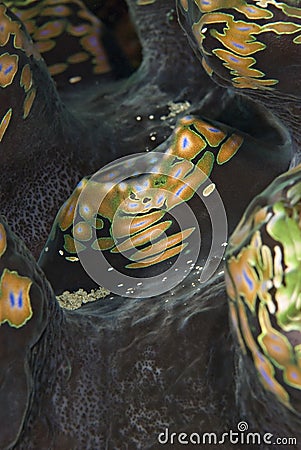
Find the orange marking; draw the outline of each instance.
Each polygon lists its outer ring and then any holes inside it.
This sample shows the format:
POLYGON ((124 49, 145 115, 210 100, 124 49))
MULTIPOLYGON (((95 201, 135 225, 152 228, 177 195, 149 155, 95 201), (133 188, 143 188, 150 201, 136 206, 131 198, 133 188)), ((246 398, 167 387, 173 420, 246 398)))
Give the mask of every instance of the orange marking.
POLYGON ((67 252, 71 254, 74 254, 79 252, 85 249, 86 247, 82 244, 80 242, 76 241, 76 247, 75 244, 75 240, 69 235, 65 235, 64 238, 64 247, 67 252))
POLYGON ((68 64, 64 63, 59 63, 48 67, 48 69, 50 73, 52 76, 57 75, 64 72, 68 67, 68 64))
POLYGON ((23 119, 26 119, 28 116, 32 107, 36 94, 36 89, 32 88, 27 94, 25 99, 24 101, 23 108, 24 112, 23 115, 23 119))
POLYGON ((243 143, 244 140, 242 136, 236 134, 232 134, 221 146, 216 159, 218 164, 221 165, 229 161, 236 153, 239 149, 243 143))
POLYGON ((187 13, 188 10, 188 0, 180 0, 180 3, 183 8, 187 13))
POLYGON ((59 36, 63 33, 65 26, 65 22, 62 20, 58 20, 54 21, 48 22, 47 23, 37 29, 38 30, 34 33, 33 38, 35 41, 46 40, 59 36))
POLYGON ((127 237, 138 232, 143 230, 160 220, 164 215, 166 211, 156 211, 145 216, 130 216, 114 218, 112 225, 112 235, 116 238, 127 237))
POLYGON ((69 24, 67 28, 67 32, 73 36, 78 37, 84 36, 85 35, 90 32, 92 32, 92 28, 90 25, 86 24, 77 25, 77 26, 69 24))
POLYGON ((26 277, 19 276, 17 272, 4 269, 0 281, 0 324, 7 322, 10 326, 18 328, 24 325, 31 318, 33 313, 31 306, 29 292, 32 281, 26 277))
POLYGON ((183 251, 188 244, 187 242, 176 247, 170 249, 163 253, 158 255, 158 256, 147 259, 142 262, 132 263, 127 265, 126 268, 136 269, 137 268, 145 268, 155 264, 157 264, 177 255, 183 251))
POLYGON ((86 222, 81 221, 83 222, 78 222, 73 228, 73 236, 76 240, 83 241, 89 241, 92 237, 92 230, 91 225, 90 225, 86 222))
POLYGON ((136 252, 132 255, 131 259, 136 261, 153 256, 156 254, 165 252, 167 249, 176 245, 183 241, 191 235, 195 228, 193 227, 174 234, 166 238, 164 238, 152 245, 150 245, 143 249, 136 252))
POLYGON ((81 38, 80 42, 83 48, 93 56, 94 56, 93 61, 95 65, 94 70, 93 68, 94 73, 99 74, 107 72, 111 69, 108 61, 105 55, 105 52, 100 43, 98 34, 95 31, 81 38), (95 44, 95 40, 97 40, 97 45, 95 44))
POLYGON ((66 6, 62 5, 59 5, 59 9, 56 7, 48 7, 42 10, 41 15, 42 16, 46 16, 63 17, 67 17, 67 16, 72 14, 72 13, 71 9, 66 6))
POLYGON ((0 224, 0 257, 2 257, 6 250, 7 246, 6 232, 4 227, 3 224, 0 224))
POLYGON ((45 41, 39 41, 35 43, 35 44, 37 48, 40 53, 44 53, 49 51, 53 49, 56 45, 55 41, 53 40, 49 40, 45 41))
POLYGON ((1 66, 0 75, 0 85, 3 89, 4 88, 13 83, 14 78, 18 69, 18 63, 19 57, 16 55, 11 55, 7 53, 3 53, 0 57, 0 68, 1 66))
POLYGON ((211 147, 217 147, 222 141, 226 136, 226 133, 221 130, 220 130, 215 126, 205 122, 199 119, 198 119, 193 122, 194 127, 203 135, 208 143, 211 147))
MULTIPOLYGON (((40 5, 37 5, 31 8, 26 8, 26 10, 21 10, 15 11, 15 8, 13 8, 14 10, 14 12, 22 22, 26 22, 30 19, 35 18, 39 15, 41 9, 40 5), (17 15, 16 13, 17 11, 17 15)), ((26 25, 27 27, 27 22, 26 25)))
POLYGON ((95 240, 91 247, 95 250, 107 250, 113 247, 115 243, 113 238, 97 238, 99 239, 95 240))
POLYGON ((26 64, 23 68, 21 74, 20 82, 20 86, 23 87, 26 94, 31 87, 32 85, 32 75, 31 70, 29 64, 26 64))
POLYGON ((10 122, 12 114, 12 108, 10 108, 6 113, 2 119, 2 120, 0 124, 0 142, 1 142, 8 126, 10 122))
POLYGON ((154 225, 139 233, 134 236, 127 239, 111 250, 112 253, 116 253, 126 251, 135 248, 136 246, 140 246, 146 244, 146 243, 156 239, 162 235, 170 226, 172 223, 172 221, 166 221, 161 223, 154 225))
POLYGON ((210 174, 211 173, 214 162, 214 156, 212 152, 208 151, 206 151, 204 155, 201 159, 197 164, 198 169, 199 169, 204 173, 205 177, 208 177, 210 174))
POLYGON ((36 31, 36 24, 34 20, 27 20, 25 24, 27 32, 31 35, 36 31))
POLYGON ((214 71, 213 70, 207 62, 204 57, 203 57, 201 62, 203 67, 208 75, 211 77, 212 76, 214 71))
POLYGON ((7 9, 4 5, 0 5, 1 30, 0 33, 0 46, 3 47, 6 45, 12 33, 13 34, 18 34, 20 30, 20 25, 19 23, 12 20, 6 13, 7 9))
POLYGON ((294 364, 289 364, 285 369, 284 378, 285 380, 289 385, 294 387, 300 390, 301 388, 301 369, 298 365, 294 364))
POLYGON ((56 220, 59 226, 62 231, 66 231, 71 225, 73 221, 74 217, 75 208, 79 197, 81 193, 86 186, 88 182, 86 179, 83 179, 77 186, 71 195, 62 206, 59 211, 56 220))
POLYGON ((84 52, 77 52, 79 53, 74 54, 69 57, 68 56, 67 62, 73 64, 80 63, 85 61, 89 59, 90 57, 90 55, 88 53, 84 52))
POLYGON ((266 389, 274 394, 281 402, 287 406, 289 406, 289 397, 287 392, 275 378, 275 373, 274 369, 272 365, 266 357, 258 350, 258 346, 253 337, 251 330, 249 326, 248 319, 243 303, 239 300, 238 307, 242 334, 246 343, 252 354, 254 364, 259 374, 261 383, 266 389), (269 382, 265 379, 268 377, 269 378, 269 382))
POLYGON ((190 160, 194 159, 207 145, 204 139, 199 135, 195 132, 185 127, 184 128, 180 126, 175 131, 175 139, 174 137, 175 142, 173 142, 171 146, 171 150, 170 154, 173 154, 180 158, 184 158, 190 160))

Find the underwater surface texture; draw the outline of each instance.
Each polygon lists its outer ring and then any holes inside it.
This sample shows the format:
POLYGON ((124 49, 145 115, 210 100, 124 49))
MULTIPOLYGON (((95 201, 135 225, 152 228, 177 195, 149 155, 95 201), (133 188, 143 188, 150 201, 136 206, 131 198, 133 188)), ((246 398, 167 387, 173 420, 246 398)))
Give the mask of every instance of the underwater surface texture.
POLYGON ((69 450, 200 448, 301 449, 301 132, 301 4, 296 0, 125 0, 86 1, 78 0, 13 0, 0 3, 0 306, 0 449, 69 450), (72 309, 62 308, 62 298, 72 309))

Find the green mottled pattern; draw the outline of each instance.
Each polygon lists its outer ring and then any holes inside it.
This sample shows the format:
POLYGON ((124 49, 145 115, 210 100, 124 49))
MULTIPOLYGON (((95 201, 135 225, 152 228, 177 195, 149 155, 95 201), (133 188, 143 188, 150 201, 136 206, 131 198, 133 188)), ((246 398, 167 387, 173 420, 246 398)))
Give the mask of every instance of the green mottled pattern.
POLYGON ((201 54, 203 65, 208 74, 217 76, 216 80, 221 82, 230 81, 233 87, 241 89, 253 89, 270 90, 279 89, 289 90, 285 72, 279 64, 278 56, 285 60, 283 64, 291 64, 298 59, 298 46, 301 42, 301 8, 273 0, 256 0, 252 2, 248 2, 241 0, 178 0, 178 8, 185 17, 186 24, 182 22, 201 54), (285 56, 282 52, 286 50, 285 56))
POLYGON ((51 246, 56 233, 64 233, 63 247, 57 250, 73 263, 78 252, 87 248, 115 253, 122 252, 132 262, 125 266, 129 269, 136 269, 148 267, 178 255, 187 245, 186 239, 195 231, 191 227, 178 232, 171 231, 173 222, 169 217, 166 221, 166 214, 178 205, 191 199, 199 188, 204 184, 202 195, 206 198, 215 188, 215 184, 207 180, 215 166, 222 166, 232 159, 243 143, 243 137, 238 133, 225 128, 225 130, 196 117, 187 116, 179 120, 170 140, 170 144, 164 152, 153 152, 154 158, 150 174, 145 175, 145 168, 139 167, 139 157, 131 169, 134 176, 122 182, 118 181, 124 169, 123 163, 114 165, 110 170, 100 171, 98 176, 82 180, 73 193, 60 210, 53 226, 50 241, 46 246, 51 246), (74 225, 74 215, 77 208, 80 215, 80 222, 74 225), (156 235, 157 240, 153 247, 151 241, 156 235), (92 229, 97 229, 97 240, 92 229), (145 246, 141 251, 137 250, 140 246, 145 246))
POLYGON ((300 411, 301 379, 301 217, 301 165, 277 178, 260 196, 252 202, 230 240, 226 260, 226 282, 232 322, 243 352, 252 358, 262 384, 289 408, 300 411))

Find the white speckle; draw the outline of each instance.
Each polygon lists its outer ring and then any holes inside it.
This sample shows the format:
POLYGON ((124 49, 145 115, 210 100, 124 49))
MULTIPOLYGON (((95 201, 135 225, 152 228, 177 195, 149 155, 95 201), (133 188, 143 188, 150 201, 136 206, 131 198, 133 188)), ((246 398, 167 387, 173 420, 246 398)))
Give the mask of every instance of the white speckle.
POLYGON ((59 250, 59 253, 62 257, 64 254, 63 250, 59 250))
POLYGON ((226 247, 228 244, 229 243, 225 242, 221 244, 222 247, 226 247))
POLYGON ((154 118, 154 116, 152 113, 151 116, 150 114, 148 118, 151 120, 155 119, 154 118))
POLYGON ((49 248, 47 247, 45 247, 44 252, 48 252, 49 248))
POLYGON ((206 197, 207 197, 214 191, 215 187, 216 187, 214 183, 212 183, 206 187, 203 191, 203 196, 206 197))
POLYGON ((137 283, 137 286, 142 286, 143 284, 144 283, 141 282, 137 283))
POLYGON ((166 115, 160 117, 160 120, 164 121, 170 118, 175 117, 180 113, 186 111, 191 105, 188 101, 173 103, 175 102, 169 101, 171 102, 168 102, 169 113, 166 117, 166 115))
POLYGON ((107 269, 107 271, 111 271, 114 270, 113 267, 111 267, 107 269))
POLYGON ((120 283, 120 285, 119 283, 117 287, 123 287, 123 283, 120 283))
POLYGON ((208 29, 207 27, 204 27, 201 31, 202 34, 206 33, 208 29))
POLYGON ((137 121, 141 121, 142 119, 142 117, 138 115, 137 117, 136 115, 136 119, 137 121))
POLYGON ((177 271, 180 269, 176 268, 173 270, 177 271))
POLYGON ((167 277, 164 277, 162 280, 162 282, 166 281, 167 279, 167 277))
POLYGON ((191 264, 193 261, 194 260, 191 260, 187 261, 187 264, 191 264))
POLYGON ((132 288, 128 288, 128 291, 127 289, 126 294, 133 294, 134 293, 134 289, 132 288))
POLYGON ((70 84, 74 84, 79 82, 83 79, 82 78, 81 76, 75 76, 70 78, 69 77, 69 82, 70 84))
POLYGON ((223 269, 222 271, 218 272, 218 276, 219 275, 225 274, 224 273, 223 269))

